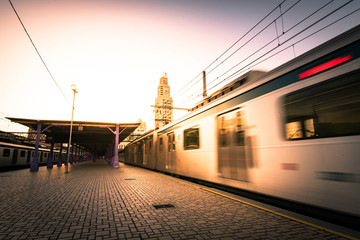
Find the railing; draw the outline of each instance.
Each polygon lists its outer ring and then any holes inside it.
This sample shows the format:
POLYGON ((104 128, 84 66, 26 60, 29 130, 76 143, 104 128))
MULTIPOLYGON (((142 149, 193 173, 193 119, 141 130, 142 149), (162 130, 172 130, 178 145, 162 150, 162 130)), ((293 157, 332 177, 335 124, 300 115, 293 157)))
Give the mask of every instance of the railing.
MULTIPOLYGON (((35 141, 36 141, 37 133, 35 132, 4 132, 0 131, 0 139, 5 139, 13 141, 23 141, 27 142, 32 143, 35 141)), ((41 142, 45 142, 46 138, 46 136, 45 134, 41 134, 40 136, 40 140, 41 142)))

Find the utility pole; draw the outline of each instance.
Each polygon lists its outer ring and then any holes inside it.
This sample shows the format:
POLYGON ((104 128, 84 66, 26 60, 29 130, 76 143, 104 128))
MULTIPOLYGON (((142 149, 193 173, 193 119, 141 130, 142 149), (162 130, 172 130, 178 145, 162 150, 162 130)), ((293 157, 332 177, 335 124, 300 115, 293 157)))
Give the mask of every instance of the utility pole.
POLYGON ((206 82, 206 71, 201 72, 203 73, 203 96, 204 98, 207 97, 206 82))

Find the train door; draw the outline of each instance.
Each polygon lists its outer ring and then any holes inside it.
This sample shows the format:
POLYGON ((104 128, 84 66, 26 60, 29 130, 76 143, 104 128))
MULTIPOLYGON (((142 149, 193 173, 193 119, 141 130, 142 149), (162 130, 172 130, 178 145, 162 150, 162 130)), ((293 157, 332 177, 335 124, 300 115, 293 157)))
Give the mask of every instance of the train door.
POLYGON ((167 140, 168 145, 167 152, 166 165, 166 169, 170 169, 170 170, 175 168, 175 136, 174 132, 167 134, 167 140))
POLYGON ((18 157, 18 149, 13 149, 12 161, 12 165, 15 165, 17 163, 18 157))
POLYGON ((247 168, 245 149, 245 138, 244 113, 242 109, 238 109, 221 115, 217 116, 218 142, 218 171, 222 177, 227 178, 243 181, 248 181, 247 168))

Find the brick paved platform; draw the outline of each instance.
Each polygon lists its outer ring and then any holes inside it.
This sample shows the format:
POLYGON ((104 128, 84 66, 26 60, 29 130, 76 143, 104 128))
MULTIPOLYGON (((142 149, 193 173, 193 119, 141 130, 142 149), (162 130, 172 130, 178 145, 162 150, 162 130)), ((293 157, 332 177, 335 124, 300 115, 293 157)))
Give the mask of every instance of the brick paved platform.
POLYGON ((174 180, 165 175, 121 164, 119 169, 113 169, 104 161, 82 163, 71 166, 67 175, 64 174, 65 168, 54 167, 51 171, 42 166, 37 173, 30 173, 28 169, 9 172, 0 173, 1 188, 0 201, 0 239, 342 239, 339 236, 262 210, 174 180), (175 207, 155 209, 154 205, 171 204, 175 207))

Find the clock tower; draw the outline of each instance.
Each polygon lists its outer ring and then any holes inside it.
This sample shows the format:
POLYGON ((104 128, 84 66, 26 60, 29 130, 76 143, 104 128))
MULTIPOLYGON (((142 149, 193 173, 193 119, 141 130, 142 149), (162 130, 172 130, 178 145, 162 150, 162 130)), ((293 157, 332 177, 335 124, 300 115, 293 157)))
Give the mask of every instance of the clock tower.
POLYGON ((160 82, 157 89, 157 97, 155 100, 155 129, 156 129, 160 128, 169 123, 173 120, 173 100, 170 96, 170 87, 168 84, 168 80, 167 75, 165 72, 164 75, 160 78, 160 82))

